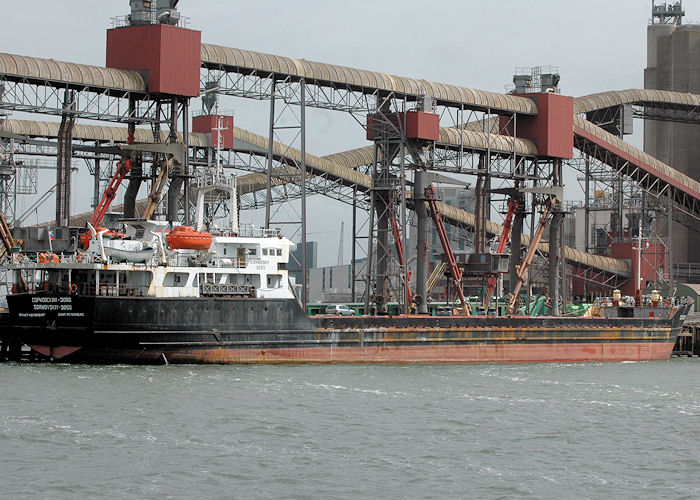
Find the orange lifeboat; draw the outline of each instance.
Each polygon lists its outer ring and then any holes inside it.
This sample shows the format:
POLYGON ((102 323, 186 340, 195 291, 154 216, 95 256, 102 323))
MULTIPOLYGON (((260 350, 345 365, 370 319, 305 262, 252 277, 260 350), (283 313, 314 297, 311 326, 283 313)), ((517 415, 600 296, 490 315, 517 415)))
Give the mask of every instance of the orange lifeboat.
POLYGON ((173 228, 171 232, 165 237, 169 247, 173 250, 178 249, 208 250, 210 247, 213 239, 212 235, 206 232, 199 232, 188 226, 178 226, 173 228))

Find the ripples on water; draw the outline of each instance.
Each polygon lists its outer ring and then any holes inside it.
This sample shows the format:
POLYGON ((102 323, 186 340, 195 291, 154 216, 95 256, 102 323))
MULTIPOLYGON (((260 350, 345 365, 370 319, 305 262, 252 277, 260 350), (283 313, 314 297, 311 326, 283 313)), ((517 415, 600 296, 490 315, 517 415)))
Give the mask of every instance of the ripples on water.
POLYGON ((681 359, 668 362, 597 364, 231 366, 98 367, 0 364, 0 494, 4 497, 71 498, 79 497, 342 498, 353 497, 410 498, 699 498, 700 490, 700 361, 681 359))

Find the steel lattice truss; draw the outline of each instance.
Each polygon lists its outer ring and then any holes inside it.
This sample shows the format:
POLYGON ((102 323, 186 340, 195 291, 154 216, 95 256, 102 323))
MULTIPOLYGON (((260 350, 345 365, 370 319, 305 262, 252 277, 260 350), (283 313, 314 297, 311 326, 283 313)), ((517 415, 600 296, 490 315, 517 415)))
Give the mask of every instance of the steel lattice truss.
MULTIPOLYGON (((629 178, 616 172, 611 170, 609 166, 593 158, 589 158, 588 165, 588 173, 590 180, 596 182, 596 189, 603 189, 608 190, 616 196, 622 193, 623 197, 629 200, 638 200, 641 196, 643 189, 629 178)), ((580 153, 570 160, 563 161, 565 165, 585 175, 577 177, 579 184, 585 181, 586 165, 586 159, 581 152, 577 152, 580 153)), ((607 208, 612 209, 616 207, 611 206, 607 208)), ((651 197, 652 201, 658 198, 651 197)), ((591 208, 596 208, 596 206, 591 205, 591 208)), ((586 190, 583 186, 581 190, 586 190)))
POLYGON ((653 120, 670 122, 696 124, 700 124, 700 107, 684 105, 683 106, 671 104, 655 102, 643 102, 632 106, 634 116, 648 120, 653 120))
MULTIPOLYGON (((217 87, 216 91, 220 94, 259 100, 269 100, 273 94, 273 84, 275 97, 284 99, 286 103, 297 105, 301 103, 298 90, 300 78, 287 75, 281 76, 273 73, 254 70, 248 73, 231 72, 228 67, 211 65, 202 71, 202 88, 209 84, 215 83, 217 87)), ((374 108, 379 92, 367 93, 358 92, 349 86, 327 85, 314 80, 305 80, 307 89, 305 99, 306 106, 352 113, 365 113, 374 108)))
POLYGON ((640 102, 613 106, 594 110, 586 113, 586 118, 590 121, 616 135, 620 134, 620 125, 623 108, 631 109, 632 116, 642 119, 677 123, 700 124, 700 107, 687 104, 679 104, 659 102, 645 102, 640 102))
POLYGON ((79 85, 73 83, 59 82, 15 77, 11 79, 6 75, 0 75, 0 109, 61 116, 67 112, 78 118, 121 123, 151 123, 157 121, 155 100, 147 94, 123 90, 79 85), (64 109, 64 95, 66 91, 75 91, 75 110, 64 109), (129 106, 132 101, 133 107, 129 106))
MULTIPOLYGON (((265 71, 244 69, 208 63, 201 72, 201 88, 206 90, 214 88, 217 94, 260 100, 270 100, 274 92, 274 96, 288 104, 297 106, 301 104, 300 89, 302 79, 306 88, 304 102, 307 107, 344 112, 361 116, 375 112, 380 103, 390 100, 403 104, 403 108, 409 109, 417 104, 415 97, 377 89, 360 88, 338 83, 278 74, 265 71)), ((469 109, 464 105, 450 107, 441 102, 435 106, 435 111, 440 117, 440 122, 445 126, 457 126, 469 122, 481 120, 492 115, 486 110, 469 109)), ((355 117, 364 128, 366 124, 363 118, 355 117)))
MULTIPOLYGON (((574 139, 574 145, 583 155, 587 155, 593 160, 598 162, 598 168, 593 169, 590 173, 596 180, 605 183, 612 175, 626 182, 631 182, 637 185, 652 197, 656 199, 661 206, 665 205, 665 201, 669 190, 674 209, 672 212, 674 220, 696 231, 700 226, 700 201, 679 189, 674 189, 672 185, 659 177, 655 176, 595 143, 577 135, 574 139)), ((582 170, 583 162, 579 161, 569 162, 568 165, 585 174, 585 169, 582 170)))
POLYGON ((595 285, 611 289, 616 289, 630 279, 628 278, 613 274, 594 268, 577 264, 571 266, 571 275, 576 278, 595 285))
MULTIPOLYGON (((369 197, 365 195, 366 187, 339 182, 327 173, 319 172, 310 172, 307 181, 308 194, 319 194, 332 198, 348 205, 355 203, 360 210, 367 211, 370 205, 369 197)), ((271 202, 275 204, 298 200, 302 194, 298 182, 300 175, 298 168, 293 162, 281 157, 274 158, 272 195, 271 202)), ((248 152, 226 151, 221 154, 221 163, 230 168, 246 172, 267 175, 267 156, 260 152, 248 152)), ((32 139, 30 143, 15 141, 15 150, 17 155, 56 157, 56 143, 46 140, 32 139)), ((75 144, 74 158, 84 159, 90 171, 94 172, 94 159, 109 163, 114 159, 112 155, 98 153, 91 151, 81 151, 82 147, 91 147, 95 145, 94 141, 84 141, 74 140, 75 144)), ((265 181, 263 178, 255 190, 240 195, 241 209, 255 209, 265 207, 267 198, 265 181)), ((206 167, 209 163, 209 148, 190 147, 190 164, 195 168, 206 167)), ((450 225, 460 229, 456 232, 449 231, 456 239, 459 234, 470 234, 474 229, 458 221, 446 220, 450 225)), ((502 171, 510 168, 510 161, 502 158, 494 158, 492 172, 502 171)), ((358 166, 356 170, 366 175, 371 174, 372 164, 358 166)), ((475 161, 476 156, 472 154, 470 161, 475 161)), ((502 180, 506 182, 505 174, 502 180)))
MULTIPOLYGON (((250 190, 246 187, 245 176, 239 177, 241 184, 239 185, 241 209, 253 209, 265 207, 267 198, 266 185, 267 159, 264 155, 256 153, 232 152, 222 156, 221 161, 225 166, 241 171, 260 174, 259 182, 253 183, 250 190)), ((334 199, 349 205, 355 200, 363 210, 368 210, 368 201, 362 196, 356 197, 357 190, 366 188, 344 183, 339 183, 327 173, 310 172, 306 180, 307 194, 320 194, 334 199)), ((271 202, 275 204, 297 200, 301 197, 301 189, 299 184, 300 174, 299 167, 292 162, 282 158, 275 158, 272 173, 272 195, 271 202)), ((202 156, 206 156, 206 149, 200 148, 195 150, 193 163, 200 165, 207 165, 202 160, 202 156)))
MULTIPOLYGON (((283 95, 287 103, 299 103, 295 97, 296 91, 291 90, 300 78, 275 73, 254 71, 222 65, 208 65, 204 72, 204 82, 216 82, 221 93, 243 97, 262 99, 268 98, 275 92, 279 95, 283 95), (279 90, 274 87, 275 78, 279 79, 279 90)), ((367 89, 340 86, 325 81, 305 80, 309 92, 305 101, 306 105, 327 109, 355 112, 368 112, 376 108, 377 98, 385 98, 386 92, 365 94, 367 89)), ((639 184, 648 192, 657 197, 662 196, 668 187, 659 179, 630 164, 608 150, 576 135, 576 147, 607 164, 615 171, 628 177, 639 184)), ((688 110, 686 106, 677 106, 652 102, 640 102, 633 105, 637 114, 643 113, 650 118, 682 120, 682 114, 686 116, 685 121, 694 122, 698 115, 696 110, 688 110)), ((476 173, 473 168, 464 169, 463 150, 455 148, 456 152, 451 154, 447 151, 436 153, 434 168, 449 171, 476 173)), ((695 198, 677 190, 672 193, 674 204, 688 216, 700 218, 699 202, 695 198)), ((495 169, 494 175, 512 178, 521 162, 520 158, 514 154, 510 169, 495 169)), ((458 122, 463 118, 464 108, 458 109, 441 108, 440 114, 458 122)), ((535 179, 542 178, 536 171, 531 177, 523 173, 524 177, 535 179)), ((485 117, 490 117, 490 113, 486 113, 485 117)))
MULTIPOLYGON (((477 175, 484 172, 479 168, 479 155, 485 155, 484 151, 469 149, 457 150, 451 147, 446 147, 438 142, 435 149, 434 170, 457 174, 477 175)), ((548 177, 549 173, 536 172, 536 162, 532 162, 532 158, 517 155, 515 161, 513 155, 496 154, 492 152, 489 172, 490 177, 511 180, 525 180, 536 181, 548 177)))

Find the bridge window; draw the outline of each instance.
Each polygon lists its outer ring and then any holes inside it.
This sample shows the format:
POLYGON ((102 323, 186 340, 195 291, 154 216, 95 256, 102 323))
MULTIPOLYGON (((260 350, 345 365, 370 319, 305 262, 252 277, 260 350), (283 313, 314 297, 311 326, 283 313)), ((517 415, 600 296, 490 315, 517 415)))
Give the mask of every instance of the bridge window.
POLYGON ((282 279, 281 275, 268 275, 267 280, 267 287, 270 288, 280 288, 282 285, 282 279))
POLYGON ((168 272, 166 274, 163 282, 163 286, 170 287, 184 287, 187 283, 189 275, 188 273, 168 272))

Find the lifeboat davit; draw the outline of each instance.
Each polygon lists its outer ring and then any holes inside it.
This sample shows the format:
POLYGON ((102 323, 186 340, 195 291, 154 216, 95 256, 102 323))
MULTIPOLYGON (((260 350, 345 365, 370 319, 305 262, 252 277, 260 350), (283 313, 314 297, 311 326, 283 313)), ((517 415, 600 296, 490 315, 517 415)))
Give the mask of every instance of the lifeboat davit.
POLYGON ((171 250, 180 249, 207 250, 210 248, 213 239, 212 235, 206 232, 200 232, 195 230, 189 226, 178 226, 173 228, 171 232, 167 234, 165 238, 171 250))

